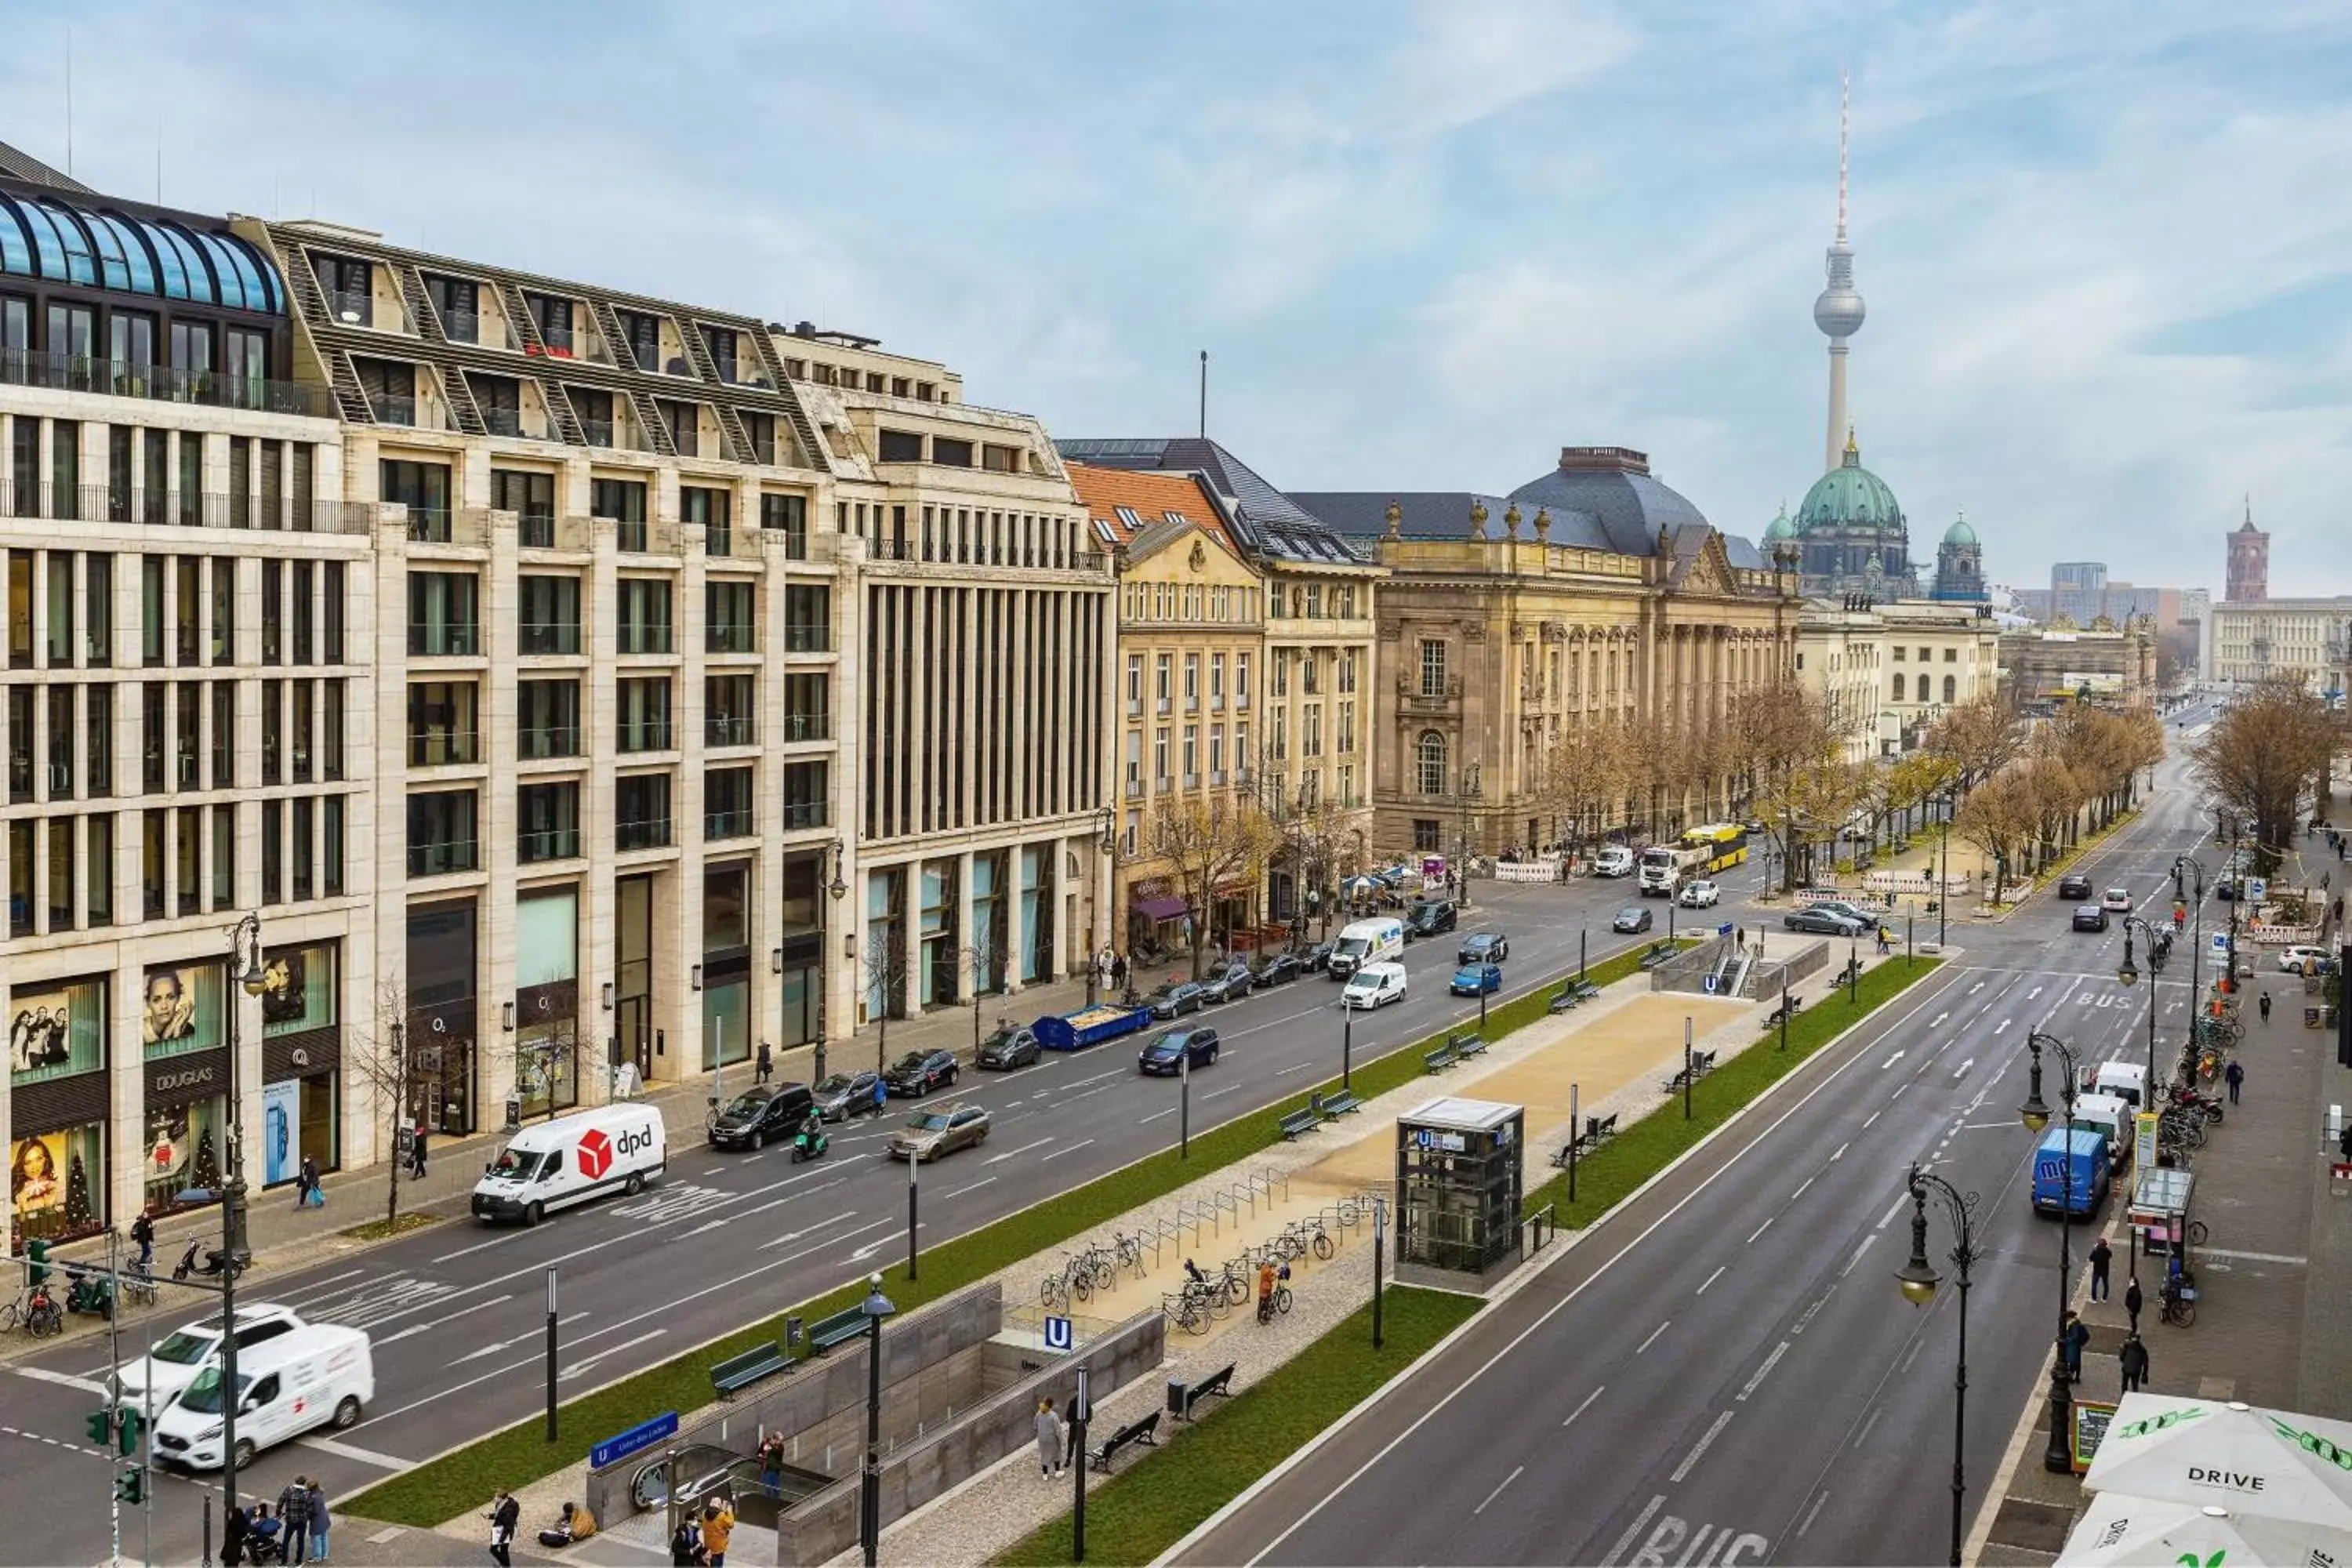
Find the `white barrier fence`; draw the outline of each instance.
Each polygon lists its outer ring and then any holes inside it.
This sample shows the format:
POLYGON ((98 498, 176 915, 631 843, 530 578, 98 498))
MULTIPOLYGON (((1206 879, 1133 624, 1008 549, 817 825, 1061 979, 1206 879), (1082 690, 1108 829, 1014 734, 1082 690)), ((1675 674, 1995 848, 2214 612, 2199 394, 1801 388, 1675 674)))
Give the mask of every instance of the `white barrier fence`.
POLYGON ((1551 855, 1516 861, 1499 860, 1493 862, 1491 869, 1496 880, 1514 883, 1542 883, 1556 882, 1560 879, 1562 857, 1551 855))

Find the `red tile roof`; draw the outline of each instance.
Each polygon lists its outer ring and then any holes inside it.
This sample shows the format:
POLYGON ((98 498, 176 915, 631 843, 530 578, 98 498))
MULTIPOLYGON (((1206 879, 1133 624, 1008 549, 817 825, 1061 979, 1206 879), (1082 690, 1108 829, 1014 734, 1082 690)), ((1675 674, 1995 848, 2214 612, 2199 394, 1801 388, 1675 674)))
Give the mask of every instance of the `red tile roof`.
POLYGON ((1142 528, 1161 521, 1171 513, 1199 528, 1237 559, 1246 558, 1237 542, 1230 535, 1212 498, 1192 475, 1143 472, 1069 462, 1066 470, 1093 522, 1108 526, 1116 542, 1124 544, 1142 528), (1118 513, 1125 508, 1138 520, 1132 525, 1118 513))

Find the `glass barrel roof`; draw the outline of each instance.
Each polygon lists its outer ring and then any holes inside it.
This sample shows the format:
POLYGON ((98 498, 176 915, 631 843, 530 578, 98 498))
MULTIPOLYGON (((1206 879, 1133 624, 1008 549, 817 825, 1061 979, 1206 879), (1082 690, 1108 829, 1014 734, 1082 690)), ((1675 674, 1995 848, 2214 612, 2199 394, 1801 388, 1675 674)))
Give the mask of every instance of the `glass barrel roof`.
POLYGON ((189 300, 257 312, 284 313, 285 302, 281 281, 267 258, 234 234, 194 228, 166 219, 136 218, 123 213, 0 193, 0 274, 102 288, 110 291, 189 300))

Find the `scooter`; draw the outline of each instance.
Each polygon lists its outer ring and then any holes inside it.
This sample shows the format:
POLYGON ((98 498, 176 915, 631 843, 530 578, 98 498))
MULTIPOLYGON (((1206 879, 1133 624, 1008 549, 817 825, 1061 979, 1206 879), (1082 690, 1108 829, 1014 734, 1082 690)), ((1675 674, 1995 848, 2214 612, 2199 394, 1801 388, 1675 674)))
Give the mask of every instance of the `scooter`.
POLYGON ((795 1163, 822 1157, 829 1149, 829 1138, 821 1127, 813 1133, 804 1129, 795 1133, 791 1149, 791 1162, 795 1163))
MULTIPOLYGON (((218 1248, 204 1248, 201 1239, 193 1239, 181 1258, 174 1266, 171 1276, 173 1281, 184 1281, 193 1275, 217 1277, 225 1273, 225 1254, 218 1248), (204 1260, 200 1265, 197 1260, 201 1249, 204 1260)), ((242 1273, 242 1265, 230 1271, 242 1273)))
POLYGON ((67 1310, 79 1314, 93 1314, 110 1319, 113 1312, 113 1289, 110 1280, 104 1276, 85 1274, 75 1270, 69 1272, 69 1283, 66 1305, 67 1310))

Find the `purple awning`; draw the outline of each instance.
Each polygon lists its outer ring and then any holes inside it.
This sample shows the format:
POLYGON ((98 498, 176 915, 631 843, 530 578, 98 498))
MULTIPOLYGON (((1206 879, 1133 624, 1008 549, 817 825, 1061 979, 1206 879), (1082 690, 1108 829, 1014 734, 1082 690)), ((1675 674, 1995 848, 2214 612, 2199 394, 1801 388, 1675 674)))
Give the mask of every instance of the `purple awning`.
POLYGON ((1130 906, 1131 911, 1155 923, 1176 920, 1185 915, 1187 906, 1183 899, 1175 897, 1158 897, 1133 900, 1130 906))

